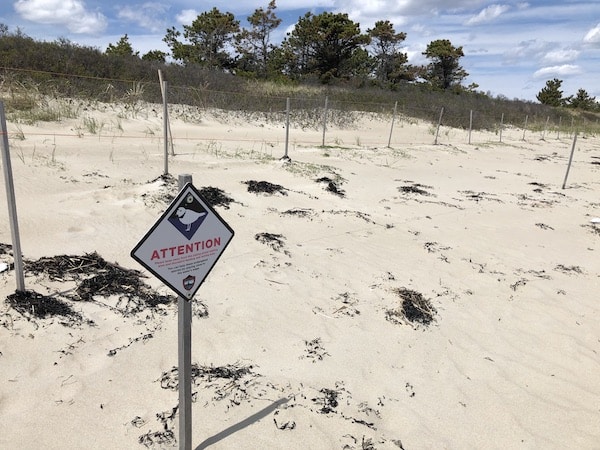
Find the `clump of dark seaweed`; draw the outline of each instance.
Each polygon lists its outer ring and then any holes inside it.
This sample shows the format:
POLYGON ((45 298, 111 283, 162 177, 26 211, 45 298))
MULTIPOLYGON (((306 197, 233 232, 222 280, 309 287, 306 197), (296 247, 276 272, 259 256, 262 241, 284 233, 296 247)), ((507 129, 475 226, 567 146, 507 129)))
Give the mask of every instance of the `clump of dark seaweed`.
POLYGON ((564 273, 572 273, 583 274, 583 269, 579 266, 566 266, 562 264, 560 264, 556 266, 554 270, 563 272, 564 273))
POLYGON ((326 186, 326 190, 332 193, 341 197, 345 197, 345 191, 340 188, 339 182, 328 177, 321 177, 316 180, 317 183, 324 183, 328 186, 326 186))
POLYGON ((95 297, 119 296, 119 302, 116 309, 125 315, 135 314, 146 308, 153 308, 161 304, 170 304, 175 302, 175 297, 156 293, 141 279, 145 277, 139 270, 127 269, 108 262, 95 252, 83 255, 60 255, 52 257, 43 257, 35 261, 25 261, 25 271, 38 275, 46 275, 52 281, 74 281, 79 282, 73 293, 67 297, 71 300, 93 302, 95 297))
POLYGON ((600 237, 600 226, 595 225, 597 224, 594 224, 590 225, 581 225, 586 228, 593 234, 599 235, 600 237))
POLYGON ((149 206, 169 204, 176 196, 178 188, 178 182, 171 174, 164 174, 148 182, 149 184, 161 182, 160 190, 153 193, 145 193, 141 195, 144 200, 145 204, 149 206))
POLYGON ((77 280, 91 273, 99 273, 109 269, 110 264, 106 261, 97 253, 93 252, 88 254, 80 255, 61 255, 50 257, 42 257, 37 260, 26 260, 24 264, 26 272, 37 275, 44 274, 51 280, 56 281, 70 281, 77 280))
POLYGON ((399 324, 407 321, 413 324, 428 326, 435 320, 436 310, 431 304, 429 300, 424 297, 421 293, 405 288, 399 288, 394 291, 402 299, 402 303, 400 309, 390 310, 386 311, 386 319, 393 323, 399 324))
POLYGON ((214 207, 217 206, 222 206, 226 208, 224 209, 229 209, 229 204, 235 201, 232 198, 226 195, 224 191, 219 188, 207 186, 200 189, 199 192, 209 205, 214 207))
POLYGON ((171 447, 177 442, 174 431, 170 429, 162 431, 155 432, 149 431, 149 432, 139 437, 138 442, 148 448, 165 448, 165 446, 171 447))
POLYGON ((279 252, 283 252, 284 254, 289 255, 288 251, 284 249, 285 245, 284 243, 285 237, 280 234, 271 233, 267 232, 263 232, 255 234, 255 239, 260 242, 269 246, 274 250, 279 252))
POLYGON ((339 404, 338 397, 340 393, 335 390, 326 388, 322 388, 319 392, 324 395, 321 397, 316 397, 311 400, 315 403, 321 405, 321 407, 318 412, 323 413, 321 414, 335 413, 337 408, 339 404))
MULTIPOLYGON (((223 379, 231 381, 237 381, 248 375, 252 375, 253 365, 245 366, 238 363, 222 366, 204 366, 193 364, 191 368, 191 377, 194 384, 200 381, 210 382, 216 379, 223 379)), ((174 390, 178 390, 178 368, 174 366, 171 370, 164 372, 159 379, 160 384, 162 389, 174 390)))
POLYGON ((260 181, 250 180, 242 183, 246 184, 248 192, 257 193, 264 193, 272 195, 278 193, 283 195, 287 195, 287 189, 280 185, 271 183, 266 181, 260 181))
POLYGON ((77 312, 67 303, 55 297, 43 295, 34 291, 28 290, 23 291, 18 291, 8 296, 6 300, 9 305, 23 316, 39 319, 45 319, 49 317, 59 316, 68 322, 64 324, 80 324, 83 320, 81 315, 77 312))
POLYGON ((315 212, 311 209, 299 208, 294 208, 281 212, 282 215, 293 216, 301 217, 306 218, 311 217, 314 213, 315 212))
POLYGON ((414 184, 401 186, 397 189, 401 192, 406 193, 416 194, 419 195, 428 196, 433 195, 424 189, 425 188, 431 189, 431 187, 430 186, 426 186, 418 183, 412 183, 414 184))

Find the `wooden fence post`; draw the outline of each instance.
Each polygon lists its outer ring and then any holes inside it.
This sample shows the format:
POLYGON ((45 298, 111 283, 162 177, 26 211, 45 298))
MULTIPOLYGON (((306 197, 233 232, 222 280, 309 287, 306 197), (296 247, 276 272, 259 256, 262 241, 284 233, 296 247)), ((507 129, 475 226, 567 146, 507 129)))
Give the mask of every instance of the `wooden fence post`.
POLYGON ((164 149, 164 170, 163 175, 168 175, 168 115, 167 92, 167 81, 163 81, 163 127, 164 149))
MULTIPOLYGON (((170 124, 170 122, 167 115, 167 124, 170 142, 171 150, 171 156, 175 156, 173 140, 170 124)), ((163 84, 163 78, 162 71, 159 69, 158 71, 160 87, 162 96, 164 101, 166 94, 165 87, 163 84)))
POLYGON ((395 120, 397 112, 397 107, 398 103, 396 100, 394 107, 391 125, 389 137, 388 142, 387 148, 391 148, 391 142, 394 125, 395 120))
POLYGON ((470 110, 470 120, 469 127, 468 140, 468 144, 471 144, 471 137, 473 121, 473 110, 470 110))
POLYGON ((283 159, 288 160, 290 159, 288 155, 289 138, 290 116, 290 97, 286 98, 286 124, 285 145, 285 151, 283 159))
POLYGON ((323 118, 323 124, 322 141, 322 145, 324 148, 325 144, 325 137, 327 125, 328 105, 328 96, 325 97, 325 102, 323 118))
POLYGON ((438 143, 438 139, 440 127, 441 127, 442 119, 444 111, 444 107, 441 107, 440 113, 436 130, 434 145, 437 145, 438 143))
POLYGON ((574 153, 577 139, 577 133, 575 133, 573 138, 572 147, 568 163, 567 169, 563 183, 562 188, 563 189, 565 189, 570 169, 571 166, 574 153))

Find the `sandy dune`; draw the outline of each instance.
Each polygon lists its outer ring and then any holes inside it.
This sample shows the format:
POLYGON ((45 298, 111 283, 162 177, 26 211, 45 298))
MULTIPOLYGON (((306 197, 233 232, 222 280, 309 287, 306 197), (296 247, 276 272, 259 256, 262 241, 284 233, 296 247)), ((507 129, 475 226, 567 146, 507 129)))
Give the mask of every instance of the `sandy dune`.
MULTIPOLYGON (((93 449, 172 448, 177 447, 177 309, 173 293, 152 276, 139 278, 141 268, 128 254, 177 193, 177 175, 189 172, 197 189, 224 196, 215 208, 235 231, 235 237, 197 294, 193 306, 193 448, 230 449, 376 449, 554 448, 591 449, 600 446, 600 226, 591 222, 600 216, 600 142, 597 137, 579 136, 566 190, 562 186, 572 141, 569 136, 543 139, 531 132, 523 142, 521 130, 506 130, 501 144, 495 134, 476 133, 468 146, 464 130, 443 129, 437 146, 429 124, 397 122, 391 148, 386 148, 390 123, 366 118, 351 129, 329 129, 326 148, 321 148, 321 130, 291 130, 288 164, 283 161, 284 125, 206 114, 194 118, 173 112, 171 123, 176 156, 169 158, 169 177, 163 177, 162 117, 152 106, 132 118, 106 106, 84 112, 102 126, 93 134, 81 126, 81 119, 30 126, 8 123, 27 289, 44 296, 37 308, 16 308, 14 271, 0 274, 0 449, 93 449), (117 293, 85 281, 107 273, 143 282, 117 293), (40 317, 42 303, 56 302, 48 317, 40 317)), ((0 207, 0 262, 11 263, 8 211, 0 207)))

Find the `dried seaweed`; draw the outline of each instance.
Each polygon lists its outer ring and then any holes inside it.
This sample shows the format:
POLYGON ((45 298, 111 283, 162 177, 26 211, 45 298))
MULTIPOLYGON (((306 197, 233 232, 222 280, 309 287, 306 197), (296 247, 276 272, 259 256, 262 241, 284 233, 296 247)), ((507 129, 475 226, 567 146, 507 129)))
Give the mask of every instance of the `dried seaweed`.
POLYGON ((235 200, 226 195, 224 191, 219 188, 207 186, 200 189, 199 192, 209 205, 213 207, 220 206, 224 207, 225 209, 229 209, 229 204, 235 200))
MULTIPOLYGON (((200 366, 194 363, 191 368, 191 375, 193 384, 199 381, 211 382, 216 379, 224 379, 232 381, 237 381, 248 375, 252 375, 253 366, 244 366, 237 363, 223 366, 200 366)), ((163 372, 159 380, 162 389, 178 390, 178 368, 174 367, 169 371, 163 372)))
POLYGON ((558 264, 554 269, 554 270, 563 272, 564 273, 572 273, 583 274, 583 269, 579 266, 566 266, 562 264, 558 264))
POLYGON ((582 225, 582 226, 587 229, 593 234, 600 235, 600 226, 594 225, 596 224, 588 225, 582 225))
POLYGON ((281 215, 295 216, 304 218, 308 218, 312 216, 315 212, 311 209, 299 208, 293 208, 282 212, 281 215))
POLYGON ((95 301, 96 297, 103 297, 116 296, 120 299, 116 309, 124 315, 135 314, 147 308, 153 308, 159 305, 173 304, 176 300, 174 296, 158 294, 142 281, 143 275, 139 270, 127 269, 108 262, 95 252, 83 255, 60 255, 52 257, 43 257, 34 261, 28 261, 24 264, 26 272, 38 275, 45 275, 52 281, 74 281, 79 283, 73 293, 67 296, 68 300, 90 302, 95 301))
POLYGON ((426 188, 431 189, 431 187, 429 186, 422 185, 418 183, 414 183, 411 185, 405 185, 398 188, 399 191, 405 193, 409 193, 426 196, 431 196, 432 194, 422 188, 426 188))
MULTIPOLYGON (((191 376, 193 385, 203 384, 205 389, 212 391, 212 400, 217 401, 221 401, 227 399, 229 402, 228 406, 240 405, 243 400, 249 399, 248 389, 255 379, 261 375, 252 371, 253 366, 245 366, 237 363, 232 365, 220 366, 200 366, 194 363, 191 368, 191 376)), ((164 372, 159 379, 160 384, 163 389, 175 390, 178 389, 178 368, 174 367, 169 371, 164 372)))
POLYGON ((318 412, 323 413, 321 414, 335 413, 337 408, 339 404, 338 399, 339 393, 338 391, 326 388, 322 388, 319 392, 324 395, 321 397, 316 397, 311 400, 317 404, 322 405, 318 412))
POLYGON ((255 239, 260 242, 267 245, 277 252, 282 252, 289 256, 289 252, 284 249, 285 245, 284 242, 285 238, 284 235, 265 232, 255 234, 255 239))
MULTIPOLYGON (((478 202, 482 200, 495 201, 503 204, 503 201, 497 198, 492 194, 484 192, 476 192, 469 190, 461 191, 466 197, 467 199, 472 200, 478 202)), ((523 196, 523 199, 526 199, 526 196, 523 196)))
POLYGON ((260 181, 250 180, 242 183, 246 184, 248 192, 257 193, 261 193, 274 194, 278 193, 283 195, 287 195, 287 189, 280 185, 271 183, 266 181, 260 181))
POLYGON ((330 354, 326 351, 322 345, 320 338, 316 338, 310 341, 304 341, 306 346, 306 354, 303 358, 311 359, 313 363, 323 360, 325 356, 330 356, 330 354))
POLYGON ((109 270, 111 265, 95 252, 83 255, 61 255, 50 257, 43 257, 36 260, 26 260, 24 264, 25 271, 35 275, 46 274, 50 280, 57 281, 74 281, 82 278, 82 276, 109 270))
POLYGON ((17 291, 7 297, 6 301, 12 308, 24 316, 40 319, 45 319, 49 317, 59 316, 67 320, 67 324, 80 324, 83 320, 82 316, 77 312, 67 303, 57 298, 40 294, 34 291, 27 290, 25 291, 17 291))
POLYGON ((165 430, 167 431, 152 432, 150 431, 139 437, 138 442, 148 448, 154 448, 161 449, 167 446, 171 447, 177 442, 175 434, 172 430, 165 430))
POLYGON ((145 193, 140 196, 144 199, 144 203, 149 206, 160 205, 158 206, 168 205, 176 196, 178 189, 178 181, 171 174, 164 174, 150 181, 149 184, 160 182, 162 183, 158 192, 145 193))
POLYGON ((363 220, 368 223, 375 224, 377 223, 369 217, 371 216, 367 213, 364 213, 360 211, 342 210, 331 210, 329 211, 322 211, 332 214, 341 214, 345 216, 354 216, 363 220))
POLYGON ((399 309, 386 311, 386 319, 393 323, 401 323, 405 320, 411 323, 425 326, 429 326, 435 319, 436 311, 429 300, 424 297, 421 293, 405 288, 399 288, 394 291, 402 298, 402 303, 399 309))
POLYGON ((340 197, 345 197, 345 191, 341 189, 338 182, 328 177, 321 177, 316 180, 317 183, 326 183, 326 190, 340 197))

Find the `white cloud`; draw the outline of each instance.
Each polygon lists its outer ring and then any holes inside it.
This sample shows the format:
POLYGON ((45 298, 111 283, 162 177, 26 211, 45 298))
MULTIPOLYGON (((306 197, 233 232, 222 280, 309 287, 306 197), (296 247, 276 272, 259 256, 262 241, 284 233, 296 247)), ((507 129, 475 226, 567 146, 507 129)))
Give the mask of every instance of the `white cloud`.
POLYGON ((600 47, 600 23, 588 31, 583 40, 585 42, 584 43, 600 47))
POLYGON ((555 44, 546 41, 542 41, 535 39, 519 42, 516 46, 507 51, 503 55, 507 62, 512 63, 517 63, 525 61, 538 60, 543 59, 544 55, 553 50, 555 46, 555 44))
POLYGON ((189 25, 197 18, 200 13, 197 11, 193 9, 185 9, 180 12, 180 13, 176 15, 176 19, 180 24, 185 25, 189 25))
POLYGON ((581 71, 579 66, 566 64, 565 65, 553 66, 545 67, 538 70, 532 75, 536 79, 540 79, 556 77, 563 77, 575 75, 579 74, 581 71))
POLYGON ((142 4, 130 5, 125 6, 119 9, 118 14, 118 18, 136 23, 142 27, 154 32, 165 30, 167 26, 165 19, 169 6, 164 4, 153 2, 147 2, 142 4))
POLYGON ((84 2, 80 0, 18 0, 14 5, 15 11, 23 18, 32 22, 44 24, 63 26, 67 28, 70 32, 80 34, 94 34, 99 33, 105 30, 107 26, 107 18, 101 13, 88 10, 84 2))
POLYGON ((501 5, 495 4, 489 6, 485 8, 476 15, 472 17, 465 22, 465 25, 477 25, 489 22, 493 20, 506 12, 511 9, 509 5, 501 5))
POLYGON ((542 59, 543 63, 553 64, 557 64, 564 63, 575 60, 579 56, 580 52, 578 50, 570 49, 561 49, 548 52, 542 59))

